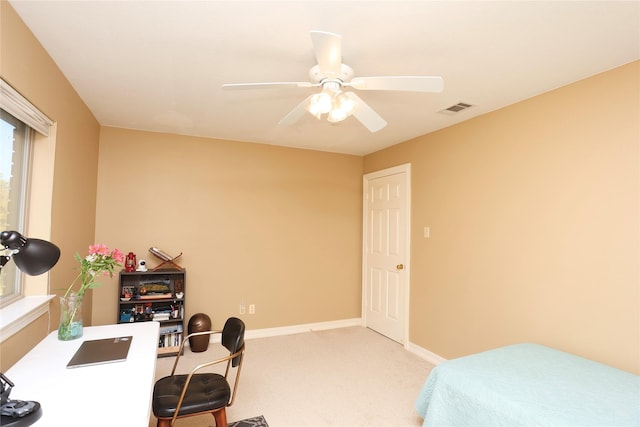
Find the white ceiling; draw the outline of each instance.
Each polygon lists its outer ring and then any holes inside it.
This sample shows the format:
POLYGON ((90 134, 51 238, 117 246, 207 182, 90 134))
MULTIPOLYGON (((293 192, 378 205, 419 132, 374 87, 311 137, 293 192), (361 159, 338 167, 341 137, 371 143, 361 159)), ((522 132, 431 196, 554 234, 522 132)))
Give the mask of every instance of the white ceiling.
POLYGON ((636 1, 194 1, 57 1, 9 0, 13 7, 52 57, 101 125, 269 144, 362 155, 417 137, 610 69, 640 59, 640 2, 636 1), (439 75, 444 78, 445 90, 439 94, 398 92, 362 91, 357 93, 389 123, 383 130, 372 134, 353 117, 335 126, 307 114, 293 126, 280 126, 277 122, 312 92, 306 88, 229 91, 221 90, 222 83, 289 81, 309 81, 308 70, 316 63, 309 32, 313 29, 342 35, 343 62, 351 66, 358 77, 388 75, 439 75), (445 115, 437 112, 461 101, 475 106, 456 115, 445 115))

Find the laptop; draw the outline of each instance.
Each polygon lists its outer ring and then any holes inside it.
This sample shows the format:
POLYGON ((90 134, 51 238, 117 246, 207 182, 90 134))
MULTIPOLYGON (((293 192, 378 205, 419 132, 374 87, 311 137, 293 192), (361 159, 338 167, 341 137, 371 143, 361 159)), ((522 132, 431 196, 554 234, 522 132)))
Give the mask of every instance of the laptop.
POLYGON ((125 361, 132 341, 132 336, 122 336, 103 339, 91 340, 84 341, 74 355, 67 365, 67 368, 74 368, 109 363, 125 361))

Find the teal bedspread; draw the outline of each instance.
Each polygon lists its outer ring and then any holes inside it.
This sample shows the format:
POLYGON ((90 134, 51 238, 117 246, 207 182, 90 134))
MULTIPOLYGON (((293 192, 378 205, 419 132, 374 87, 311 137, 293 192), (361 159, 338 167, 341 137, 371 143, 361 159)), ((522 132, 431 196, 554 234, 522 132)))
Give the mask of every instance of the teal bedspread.
POLYGON ((432 370, 417 398, 416 409, 424 419, 423 426, 435 427, 448 426, 623 426, 640 427, 640 377, 624 371, 593 361, 536 344, 517 344, 443 362, 432 370))

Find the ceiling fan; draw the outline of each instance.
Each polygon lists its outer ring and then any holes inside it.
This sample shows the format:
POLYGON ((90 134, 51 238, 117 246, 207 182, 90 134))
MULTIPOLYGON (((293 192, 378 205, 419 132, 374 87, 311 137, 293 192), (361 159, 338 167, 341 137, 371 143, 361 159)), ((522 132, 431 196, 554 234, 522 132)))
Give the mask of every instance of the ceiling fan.
POLYGON ((385 127, 387 122, 368 105, 353 91, 343 91, 349 87, 359 90, 407 91, 416 92, 441 92, 443 88, 443 79, 439 76, 400 76, 354 77, 353 69, 342 62, 342 37, 336 34, 322 31, 310 31, 317 63, 309 72, 310 82, 279 82, 223 84, 222 88, 227 90, 244 89, 260 89, 289 87, 312 88, 321 88, 320 92, 310 95, 283 118, 278 124, 285 125, 292 125, 308 112, 320 119, 326 113, 328 122, 337 123, 352 115, 362 123, 370 132, 376 132, 385 127))

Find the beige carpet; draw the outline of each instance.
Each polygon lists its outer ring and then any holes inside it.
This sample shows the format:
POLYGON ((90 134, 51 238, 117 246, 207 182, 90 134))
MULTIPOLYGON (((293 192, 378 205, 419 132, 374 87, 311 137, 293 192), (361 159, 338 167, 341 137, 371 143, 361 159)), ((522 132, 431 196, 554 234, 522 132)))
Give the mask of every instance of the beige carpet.
MULTIPOLYGON (((406 350, 400 345, 366 328, 352 327, 267 338, 254 339, 246 341, 246 354, 235 404, 226 410, 229 422, 263 414, 270 427, 335 426, 353 427, 358 426, 422 426, 422 421, 415 411, 414 402, 433 365, 406 350)), ((219 345, 212 345, 207 353, 193 353, 187 349, 178 366, 181 373, 211 356, 213 348, 219 345)), ((215 426, 213 416, 199 416, 178 420, 176 427, 215 426)), ((169 374, 174 358, 160 358, 157 363, 157 379, 169 374)), ((157 421, 152 417, 148 426, 154 427, 157 421)))

